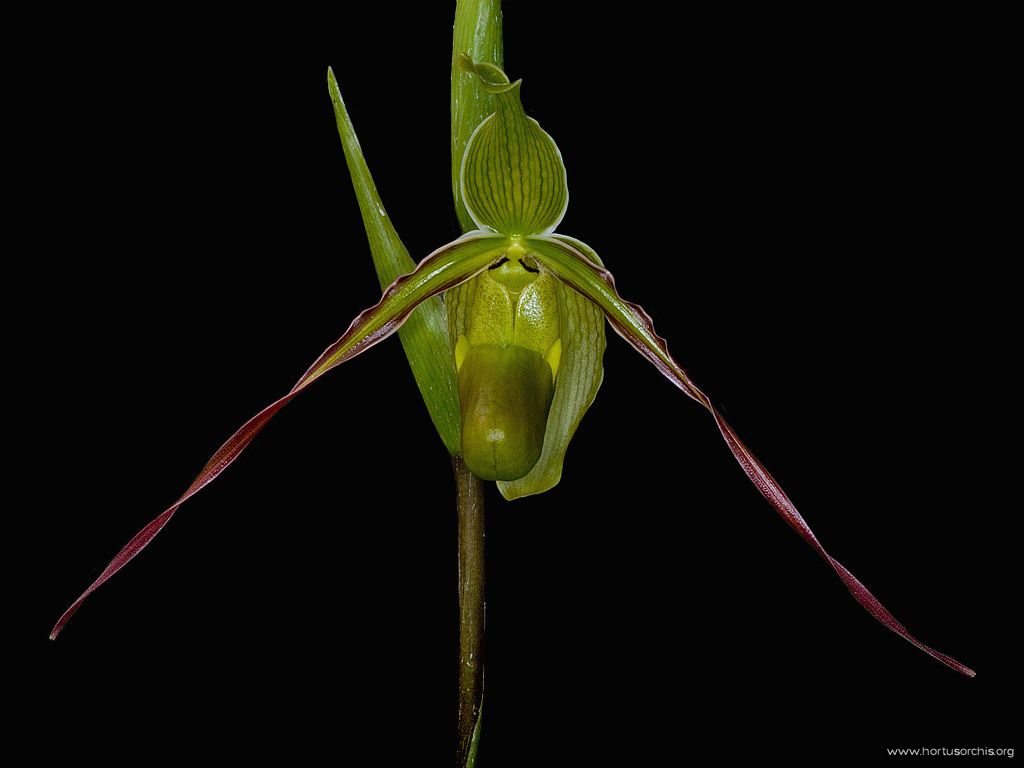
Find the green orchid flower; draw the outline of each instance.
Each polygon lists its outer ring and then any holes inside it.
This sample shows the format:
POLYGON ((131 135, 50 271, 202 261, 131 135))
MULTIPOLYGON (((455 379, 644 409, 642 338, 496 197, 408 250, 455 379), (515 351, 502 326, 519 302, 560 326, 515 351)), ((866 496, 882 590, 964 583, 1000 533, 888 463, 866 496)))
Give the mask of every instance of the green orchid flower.
MULTIPOLYGON (((832 568, 856 600, 881 623, 954 670, 973 677, 973 670, 916 640, 844 566, 827 553, 786 494, 671 354, 643 309, 621 297, 597 253, 584 242, 556 231, 570 203, 566 169, 555 141, 522 109, 520 80, 511 81, 502 70, 500 25, 475 23, 496 13, 497 3, 459 3, 456 20, 452 91, 453 189, 460 221, 467 232, 414 264, 388 218, 363 157, 333 72, 327 76, 340 136, 359 201, 383 293, 380 301, 357 316, 338 340, 328 347, 289 391, 248 420, 219 449, 180 498, 142 529, 59 619, 50 637, 55 637, 87 597, 138 554, 187 501, 228 468, 277 412, 322 376, 397 332, 437 431, 456 464, 460 495, 479 505, 479 494, 468 476, 494 482, 508 500, 547 491, 558 483, 572 438, 602 384, 606 323, 687 396, 707 410, 744 473, 771 505, 832 568)), ((460 755, 471 755, 478 730, 482 692, 478 668, 460 678, 467 710, 460 713, 460 755)), ((465 615, 482 613, 482 583, 471 579, 461 584, 465 615)), ((472 542, 482 538, 482 522, 469 521, 460 532, 467 542, 462 564, 473 562, 472 542)), ((463 659, 472 659, 482 636, 481 622, 463 647, 463 659)))

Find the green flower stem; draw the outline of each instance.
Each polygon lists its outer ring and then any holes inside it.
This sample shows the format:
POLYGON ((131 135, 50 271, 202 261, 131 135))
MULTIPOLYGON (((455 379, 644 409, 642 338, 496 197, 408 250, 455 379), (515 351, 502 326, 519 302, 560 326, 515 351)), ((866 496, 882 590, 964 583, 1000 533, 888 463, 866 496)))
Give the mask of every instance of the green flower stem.
MULTIPOLYGON (((458 768, 470 768, 474 765, 479 736, 484 684, 483 648, 484 634, 484 515, 483 482, 471 473, 460 456, 453 456, 456 483, 459 526, 459 587, 460 633, 458 733, 458 768)), ((451 133, 452 189, 457 216, 463 233, 477 228, 464 205, 460 182, 461 162, 469 139, 475 129, 493 110, 493 97, 480 88, 472 75, 463 71, 458 64, 460 55, 467 54, 475 60, 503 66, 503 44, 501 0, 458 0, 454 25, 451 77, 451 133)))
POLYGON ((460 637, 458 733, 458 768, 470 768, 474 764, 478 739, 483 693, 483 650, 485 622, 484 575, 485 554, 484 511, 484 495, 483 482, 471 473, 460 457, 453 457, 453 464, 457 494, 458 521, 460 637))

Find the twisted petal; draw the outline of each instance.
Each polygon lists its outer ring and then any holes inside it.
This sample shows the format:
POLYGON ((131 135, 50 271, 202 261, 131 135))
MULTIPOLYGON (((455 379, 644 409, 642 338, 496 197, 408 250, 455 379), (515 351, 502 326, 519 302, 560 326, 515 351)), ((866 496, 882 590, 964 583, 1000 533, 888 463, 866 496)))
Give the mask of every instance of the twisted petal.
POLYGON ((304 389, 330 370, 358 355, 394 333, 420 303, 469 279, 489 265, 504 248, 505 241, 478 233, 472 233, 439 249, 422 261, 413 272, 397 279, 385 290, 380 302, 358 315, 340 338, 327 348, 287 394, 266 407, 243 425, 220 447, 181 497, 134 536, 113 559, 100 575, 62 615, 51 632, 51 639, 55 638, 86 598, 134 558, 167 524, 182 504, 214 480, 236 459, 274 415, 304 389))
POLYGON ((609 272, 586 256, 589 248, 570 237, 529 238, 529 246, 541 263, 557 275, 568 285, 601 307, 614 330, 679 388, 709 411, 729 449, 749 479, 778 513, 833 569, 856 600, 879 622, 929 655, 958 672, 973 677, 975 672, 954 659, 923 644, 908 631, 849 570, 826 551, 795 506, 778 483, 740 439, 706 395, 670 355, 665 340, 656 334, 651 319, 642 308, 621 298, 616 289, 614 279, 609 272))

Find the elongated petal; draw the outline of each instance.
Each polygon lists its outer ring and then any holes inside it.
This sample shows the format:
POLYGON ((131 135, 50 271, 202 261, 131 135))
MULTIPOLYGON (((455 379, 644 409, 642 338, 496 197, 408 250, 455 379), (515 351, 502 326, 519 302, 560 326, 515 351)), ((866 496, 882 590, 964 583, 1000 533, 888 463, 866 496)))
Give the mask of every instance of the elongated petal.
POLYGON ((494 110, 493 96, 480 87, 474 76, 460 68, 458 61, 460 55, 467 55, 479 62, 485 62, 499 67, 503 67, 502 14, 499 0, 457 0, 453 35, 453 51, 451 77, 451 141, 452 187, 457 216, 464 233, 476 228, 462 201, 460 170, 466 146, 472 133, 494 110))
MULTIPOLYGON (((447 328, 447 315, 441 297, 433 297, 421 303, 412 313, 399 331, 399 336, 417 384, 432 420, 450 455, 458 454, 460 442, 460 426, 458 390, 447 328)), ((359 205, 373 260, 382 290, 401 275, 411 272, 416 267, 386 213, 363 155, 360 145, 339 90, 333 71, 328 69, 328 84, 340 138, 359 205)))
POLYGON ((357 316, 343 335, 326 349, 286 395, 267 406, 238 429, 217 451, 181 497, 134 536, 97 578, 65 612, 53 628, 50 637, 54 639, 87 597, 133 559, 163 528, 182 504, 215 479, 235 460, 273 416, 300 392, 325 373, 368 349, 394 333, 421 302, 461 283, 487 267, 504 248, 504 241, 476 233, 464 237, 436 251, 421 262, 412 273, 399 278, 385 290, 380 302, 357 316))
POLYGON ((600 265, 594 263, 569 240, 552 238, 531 238, 529 244, 537 253, 538 260, 573 288, 601 307, 615 331, 686 394, 706 408, 712 415, 729 449, 749 479, 780 515, 833 569, 856 600, 878 621, 926 653, 960 673, 974 677, 974 671, 954 659, 927 646, 912 636, 860 581, 825 550, 792 502, 767 470, 744 444, 705 394, 669 354, 666 342, 655 333, 651 319, 641 307, 626 301, 619 296, 612 275, 600 265))

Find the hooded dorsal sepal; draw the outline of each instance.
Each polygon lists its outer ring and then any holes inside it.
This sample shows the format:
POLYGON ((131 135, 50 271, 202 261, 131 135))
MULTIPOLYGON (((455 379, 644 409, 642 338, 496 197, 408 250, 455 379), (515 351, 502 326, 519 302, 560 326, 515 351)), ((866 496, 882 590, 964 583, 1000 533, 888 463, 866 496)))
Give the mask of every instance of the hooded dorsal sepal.
POLYGON ((520 100, 521 79, 512 83, 499 68, 491 64, 477 63, 465 56, 460 59, 461 68, 478 76, 482 88, 494 95, 495 112, 483 121, 470 138, 462 163, 461 184, 463 200, 470 215, 478 227, 515 237, 552 232, 563 217, 568 204, 568 193, 565 168, 557 145, 535 120, 526 116, 520 100))

